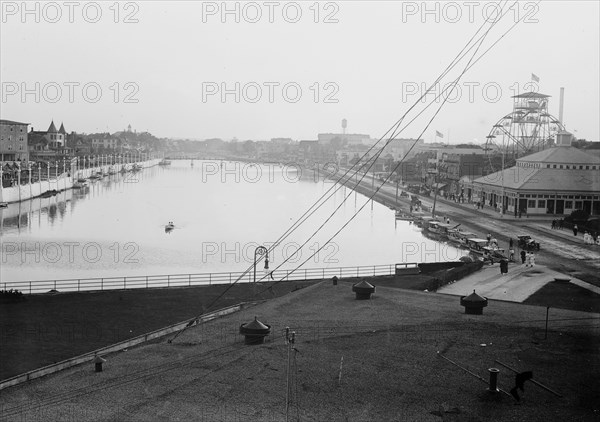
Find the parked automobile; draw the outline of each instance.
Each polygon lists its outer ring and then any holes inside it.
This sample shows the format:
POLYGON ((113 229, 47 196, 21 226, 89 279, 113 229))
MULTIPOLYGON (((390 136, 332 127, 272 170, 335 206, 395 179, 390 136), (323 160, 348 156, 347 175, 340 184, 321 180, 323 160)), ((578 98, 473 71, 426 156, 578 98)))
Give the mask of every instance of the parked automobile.
POLYGON ((518 245, 521 249, 528 250, 540 250, 540 243, 535 241, 531 236, 527 235, 519 235, 518 237, 517 235, 518 241, 518 245))

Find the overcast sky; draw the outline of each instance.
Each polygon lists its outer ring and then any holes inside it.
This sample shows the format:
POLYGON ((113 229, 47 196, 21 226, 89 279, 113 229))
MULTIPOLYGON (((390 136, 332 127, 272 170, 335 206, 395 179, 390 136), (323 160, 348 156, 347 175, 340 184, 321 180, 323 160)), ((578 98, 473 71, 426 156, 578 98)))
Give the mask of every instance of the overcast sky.
MULTIPOLYGON (((432 82, 483 23, 485 15, 493 17, 496 7, 485 2, 429 2, 427 15, 422 2, 343 1, 339 2, 227 2, 232 13, 224 14, 223 2, 120 2, 116 8, 113 2, 28 3, 29 13, 24 13, 22 2, 2 2, 0 50, 2 93, 1 118, 31 123, 37 130, 46 129, 52 118, 58 126, 62 121, 69 132, 121 131, 129 124, 140 132, 146 130, 160 137, 266 139, 277 137, 316 139, 317 133, 341 131, 341 119, 347 118, 349 133, 364 133, 378 139, 416 100, 424 84, 432 82), (230 91, 223 97, 222 88, 230 91)), ((539 91, 550 96, 550 113, 558 116, 560 86, 565 88, 564 125, 579 138, 599 140, 600 12, 599 1, 543 1, 539 3, 523 1, 511 9, 489 34, 479 53, 496 41, 518 18, 526 17, 463 76, 459 98, 446 104, 423 137, 430 143, 437 129, 450 143, 484 141, 494 123, 513 109, 511 95, 524 90, 533 72, 539 79, 539 91)), ((417 137, 427 121, 420 117, 400 137, 417 137)), ((425 113, 430 118, 438 102, 425 113)))

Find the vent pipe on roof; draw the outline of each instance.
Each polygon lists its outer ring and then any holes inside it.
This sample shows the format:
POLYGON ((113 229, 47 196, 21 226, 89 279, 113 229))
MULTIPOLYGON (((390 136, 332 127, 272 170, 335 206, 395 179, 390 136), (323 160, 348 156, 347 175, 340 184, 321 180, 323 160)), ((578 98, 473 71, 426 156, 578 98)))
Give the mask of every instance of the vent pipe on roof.
POLYGON ((564 87, 561 87, 560 90, 559 109, 559 121, 562 126, 563 123, 563 117, 564 97, 564 87))

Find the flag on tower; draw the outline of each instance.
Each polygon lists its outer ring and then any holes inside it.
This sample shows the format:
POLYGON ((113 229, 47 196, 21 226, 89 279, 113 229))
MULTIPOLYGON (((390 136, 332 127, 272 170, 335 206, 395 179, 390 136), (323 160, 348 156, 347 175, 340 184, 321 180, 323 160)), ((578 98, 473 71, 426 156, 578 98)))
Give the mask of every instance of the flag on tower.
POLYGON ((436 130, 436 137, 444 138, 442 137, 444 137, 442 133, 436 130))
POLYGON ((532 73, 531 76, 531 80, 535 82, 539 83, 540 80, 538 76, 532 73))

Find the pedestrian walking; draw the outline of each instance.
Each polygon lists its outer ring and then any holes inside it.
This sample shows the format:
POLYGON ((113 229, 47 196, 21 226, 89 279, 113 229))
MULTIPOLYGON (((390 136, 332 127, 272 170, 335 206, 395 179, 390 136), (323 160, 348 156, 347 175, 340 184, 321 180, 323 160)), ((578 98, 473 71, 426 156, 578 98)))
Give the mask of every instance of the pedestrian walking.
POLYGON ((514 254, 515 252, 511 245, 509 252, 509 262, 514 262, 514 254))
POLYGON ((574 236, 577 236, 578 230, 578 228, 576 224, 573 227, 573 232, 574 236))
POLYGON ((526 261, 525 266, 528 267, 532 266, 532 252, 528 252, 526 256, 526 261))
POLYGON ((525 264, 526 260, 526 253, 523 249, 520 253, 520 257, 521 257, 522 264, 525 264))
POLYGON ((556 220, 552 220, 551 227, 551 229, 556 229, 557 223, 557 221, 556 220))

